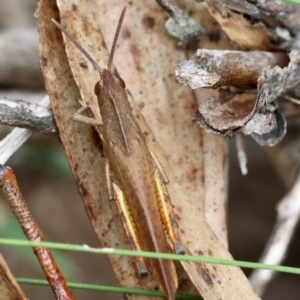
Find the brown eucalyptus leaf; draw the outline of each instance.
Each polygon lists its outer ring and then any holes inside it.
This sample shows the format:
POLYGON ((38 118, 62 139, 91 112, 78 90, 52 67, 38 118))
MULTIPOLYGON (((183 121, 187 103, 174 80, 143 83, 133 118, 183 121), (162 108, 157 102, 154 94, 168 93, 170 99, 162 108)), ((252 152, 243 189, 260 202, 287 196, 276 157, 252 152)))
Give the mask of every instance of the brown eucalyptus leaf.
MULTIPOLYGON (((42 67, 47 91, 50 97, 61 140, 64 146, 73 174, 78 186, 78 189, 84 201, 85 207, 97 235, 103 246, 117 248, 130 249, 128 241, 124 233, 117 211, 115 202, 109 201, 104 169, 105 159, 102 154, 101 144, 94 129, 90 126, 79 123, 73 122, 73 116, 80 107, 78 101, 81 96, 73 78, 64 47, 61 33, 50 20, 52 18, 59 19, 59 14, 56 6, 53 2, 46 0, 42 0, 38 12, 38 23, 41 43, 40 46, 40 54, 42 61, 42 67)), ((115 272, 122 285, 130 287, 140 287, 152 289, 157 288, 157 283, 153 280, 151 276, 141 279, 137 274, 135 262, 133 258, 125 257, 111 256, 110 260, 113 266, 115 272)), ((129 299, 143 299, 143 297, 131 295, 129 299)), ((99 272, 107 272, 104 270, 99 270, 99 272)), ((93 87, 94 82, 89 85, 93 87)), ((71 5, 71 10, 75 7, 71 5)))
POLYGON ((209 225, 225 248, 228 248, 227 223, 227 200, 228 170, 228 160, 227 141, 222 138, 221 137, 203 132, 203 148, 204 166, 205 188, 205 218, 209 225))
POLYGON ((228 35, 229 39, 236 43, 239 47, 243 49, 254 50, 271 50, 275 48, 272 45, 276 39, 276 38, 261 22, 253 24, 242 15, 234 12, 228 8, 221 5, 210 4, 206 4, 207 8, 210 13, 216 20, 221 26, 224 32, 228 35))
POLYGON ((10 271, 2 255, 0 253, 0 299, 7 300, 25 300, 27 299, 14 277, 10 271))
MULTIPOLYGON (((227 141, 221 137, 203 132, 202 140, 204 177, 204 188, 205 192, 204 201, 205 219, 222 244, 227 248, 228 247, 227 224, 227 184, 228 170, 227 165, 228 161, 227 152, 227 141)), ((200 37, 200 48, 215 49, 231 49, 233 46, 218 24, 203 5, 198 5, 195 7, 195 2, 186 2, 185 11, 194 12, 192 17, 203 25, 209 35, 200 37)), ((193 94, 198 105, 207 98, 213 97, 219 95, 215 89, 196 89, 193 94)), ((187 52, 187 57, 190 57, 192 50, 187 52)))

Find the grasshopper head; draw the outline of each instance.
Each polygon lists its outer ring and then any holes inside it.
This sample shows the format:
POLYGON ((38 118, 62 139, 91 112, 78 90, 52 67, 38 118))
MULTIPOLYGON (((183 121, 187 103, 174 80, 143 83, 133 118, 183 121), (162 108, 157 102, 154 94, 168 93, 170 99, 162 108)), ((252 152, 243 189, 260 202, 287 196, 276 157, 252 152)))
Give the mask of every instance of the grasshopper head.
POLYGON ((125 83, 121 77, 113 75, 111 71, 107 69, 103 69, 101 76, 101 79, 95 84, 94 91, 98 99, 99 104, 101 107, 105 100, 106 99, 112 97, 112 92, 114 96, 118 94, 118 93, 122 93, 125 88, 125 83))

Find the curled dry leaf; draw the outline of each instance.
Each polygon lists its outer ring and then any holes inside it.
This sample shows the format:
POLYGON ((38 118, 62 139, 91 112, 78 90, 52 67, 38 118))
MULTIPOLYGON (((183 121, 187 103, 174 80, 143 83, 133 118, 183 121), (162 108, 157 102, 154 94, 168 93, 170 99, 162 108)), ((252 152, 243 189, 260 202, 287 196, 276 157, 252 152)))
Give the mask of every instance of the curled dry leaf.
POLYGON ((2 255, 0 253, 0 299, 11 300, 25 300, 27 299, 14 277, 10 271, 2 255))
POLYGON ((195 116, 195 121, 203 128, 207 131, 216 133, 223 137, 230 137, 237 133, 250 119, 254 113, 256 105, 256 94, 249 94, 245 93, 241 94, 234 94, 227 91, 220 91, 220 98, 215 98, 213 97, 206 100, 201 103, 195 116))
POLYGON ((264 134, 260 134, 253 132, 252 131, 251 135, 255 140, 256 142, 262 146, 273 146, 280 142, 283 138, 285 135, 287 130, 286 128, 287 126, 286 121, 282 114, 281 114, 277 111, 274 112, 274 113, 276 120, 276 128, 275 128, 264 134))
POLYGON ((243 129, 243 131, 246 135, 249 134, 253 133, 255 134, 264 135, 276 129, 277 127, 276 118, 272 111, 268 112, 262 113, 258 113, 254 114, 252 118, 245 125, 243 129))
POLYGON ((242 0, 238 1, 234 0, 196 0, 196 2, 201 3, 205 2, 209 4, 213 4, 227 7, 232 10, 237 11, 243 14, 249 14, 254 17, 258 17, 257 18, 261 16, 261 13, 259 9, 254 3, 250 3, 246 0, 242 0))
POLYGON ((233 94, 227 91, 220 90, 219 99, 211 98, 207 99, 201 103, 195 117, 196 122, 203 128, 209 132, 211 131, 224 137, 231 137, 237 132, 241 130, 246 134, 250 134, 259 144, 273 146, 282 139, 286 132, 286 123, 284 117, 278 112, 274 103, 277 97, 298 85, 300 81, 300 56, 298 51, 292 51, 290 55, 290 62, 287 67, 281 68, 278 66, 272 67, 268 67, 262 70, 262 74, 258 79, 258 94, 233 94))
MULTIPOLYGON (((296 88, 300 82, 300 52, 295 50, 289 54, 290 58, 290 62, 287 67, 281 68, 277 66, 273 68, 269 67, 263 70, 262 74, 258 80, 258 89, 257 106, 256 113, 263 113, 271 107, 274 106, 274 101, 282 94, 286 93, 290 90, 296 88)), ((286 122, 284 117, 276 109, 271 113, 276 120, 276 127, 267 132, 260 133, 254 132, 251 133, 252 137, 261 145, 265 145, 272 146, 280 142, 285 135, 286 131, 286 122)))
MULTIPOLYGON (((135 0, 130 2, 115 59, 115 63, 122 77, 131 91, 135 102, 146 101, 146 108, 142 111, 151 129, 144 123, 141 115, 137 118, 147 138, 150 147, 162 164, 168 175, 170 182, 168 187, 181 233, 181 238, 187 254, 211 256, 232 259, 230 255, 208 225, 205 219, 204 201, 205 193, 203 162, 202 135, 190 120, 196 105, 192 92, 176 83, 173 77, 173 70, 177 61, 183 60, 185 55, 183 51, 176 50, 175 42, 164 31, 164 12, 154 1, 143 2, 135 0), (151 130, 155 133, 161 148, 152 135, 151 130), (153 44, 158 46, 152 52, 153 44)), ((96 113, 96 99, 93 95, 93 86, 100 77, 89 65, 81 64, 83 56, 66 41, 69 60, 76 82, 80 89, 78 90, 73 80, 64 51, 60 33, 48 21, 51 17, 58 19, 56 7, 43 0, 41 5, 47 5, 40 14, 41 54, 47 90, 51 99, 63 143, 71 166, 90 218, 98 236, 104 246, 123 248, 130 248, 119 219, 114 202, 108 200, 108 192, 104 183, 104 162, 99 141, 95 140, 92 127, 72 122, 72 116, 78 108, 77 99, 84 98, 96 113)), ((112 24, 116 24, 121 9, 127 3, 123 1, 81 1, 58 1, 61 17, 80 43, 96 59, 100 66, 106 66, 107 54, 103 49, 105 44, 111 45, 113 37, 112 24), (105 43, 92 16, 91 9, 96 13, 96 20, 105 39, 105 43)), ((240 269, 227 266, 183 263, 189 277, 203 297, 210 300, 229 299, 259 299, 240 269)), ((134 259, 114 256, 110 258, 116 274, 122 285, 132 287, 157 288, 157 284, 152 275, 142 279, 137 276, 134 259)), ((179 271, 179 290, 193 292, 192 287, 183 272, 179 271)), ((130 295, 129 299, 139 299, 143 297, 130 295)))
POLYGON ((228 8, 220 5, 206 4, 206 6, 211 14, 221 26, 223 30, 227 35, 229 39, 236 43, 239 47, 243 49, 258 50, 271 50, 275 47, 271 45, 276 41, 276 36, 269 31, 264 25, 264 24, 260 22, 253 24, 242 15, 237 13, 235 13, 228 8))
POLYGON ((265 67, 278 65, 282 67, 286 66, 289 60, 287 55, 284 53, 275 53, 259 51, 253 51, 247 52, 241 51, 215 50, 199 49, 190 60, 184 61, 178 64, 175 72, 177 80, 182 83, 188 85, 193 89, 201 87, 212 88, 216 89, 217 88, 228 85, 235 86, 241 86, 256 85, 258 77, 260 76, 265 67))
POLYGON ((267 23, 274 27, 279 26, 287 28, 295 34, 297 34, 300 28, 299 20, 300 16, 300 7, 296 5, 290 3, 286 3, 282 1, 274 1, 256 0, 256 5, 259 9, 261 13, 261 18, 267 23))
POLYGON ((219 7, 224 6, 229 9, 247 16, 251 17, 253 23, 257 19, 263 22, 272 28, 278 27, 282 27, 286 28, 295 34, 299 31, 299 26, 300 8, 292 4, 286 3, 282 1, 272 1, 258 0, 252 1, 242 0, 238 1, 234 0, 196 0, 196 2, 205 2, 210 5, 218 5, 219 7))
POLYGON ((288 66, 284 68, 280 68, 279 66, 265 68, 262 73, 258 80, 258 109, 260 109, 269 103, 273 102, 277 97, 286 92, 296 87, 300 82, 300 52, 295 50, 289 54, 290 60, 288 66))

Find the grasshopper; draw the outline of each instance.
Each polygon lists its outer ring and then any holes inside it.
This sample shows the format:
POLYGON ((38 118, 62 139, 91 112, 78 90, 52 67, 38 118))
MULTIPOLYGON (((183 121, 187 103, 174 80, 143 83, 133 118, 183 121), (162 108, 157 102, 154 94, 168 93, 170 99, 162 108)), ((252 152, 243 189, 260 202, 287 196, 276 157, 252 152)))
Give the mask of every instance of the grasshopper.
MULTIPOLYGON (((129 103, 124 81, 119 77, 114 75, 111 70, 115 49, 126 10, 126 6, 122 12, 119 20, 108 62, 107 69, 101 69, 94 60, 71 35, 64 26, 52 20, 60 29, 88 59, 99 73, 101 79, 96 83, 94 91, 97 97, 102 120, 97 120, 81 116, 76 119, 95 126, 103 142, 103 151, 107 161, 106 168, 106 175, 109 194, 109 198, 115 200, 120 214, 124 229, 133 249, 157 252, 170 252, 170 245, 176 253, 185 254, 180 240, 178 230, 167 189, 168 178, 156 157, 148 148, 144 135, 136 120, 135 115, 139 113, 140 109, 132 109, 129 103)), ((158 259, 150 261, 161 288, 170 300, 175 299, 175 292, 177 288, 177 277, 173 261, 158 259)), ((140 275, 148 275, 148 269, 142 258, 137 258, 137 264, 140 275)), ((82 113, 89 105, 83 106, 77 113, 82 113)))

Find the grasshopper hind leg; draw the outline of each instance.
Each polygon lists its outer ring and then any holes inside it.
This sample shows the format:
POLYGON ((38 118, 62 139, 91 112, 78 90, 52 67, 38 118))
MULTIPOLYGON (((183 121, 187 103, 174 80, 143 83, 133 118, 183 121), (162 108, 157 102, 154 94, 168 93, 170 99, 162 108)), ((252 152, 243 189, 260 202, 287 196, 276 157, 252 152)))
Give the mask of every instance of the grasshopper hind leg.
POLYGON ((162 178, 164 183, 167 184, 169 183, 169 180, 167 175, 159 161, 156 157, 152 152, 150 149, 149 151, 155 164, 157 168, 160 173, 161 177, 162 178))
MULTIPOLYGON (((113 189, 115 193, 115 197, 117 208, 119 212, 121 219, 122 224, 126 235, 131 245, 132 249, 138 251, 142 251, 140 240, 136 226, 134 221, 126 198, 123 192, 117 184, 112 183, 113 189)), ((142 257, 136 257, 136 263, 139 275, 142 277, 147 276, 149 273, 144 260, 142 257)))
POLYGON ((105 163, 105 174, 106 180, 108 191, 109 200, 114 200, 113 188, 112 184, 110 168, 108 160, 106 160, 105 163))
POLYGON ((173 210, 169 194, 168 193, 163 176, 159 173, 160 171, 156 168, 154 175, 157 197, 158 204, 160 211, 161 218, 167 234, 171 242, 173 250, 177 254, 185 254, 181 240, 180 240, 178 227, 173 210))

